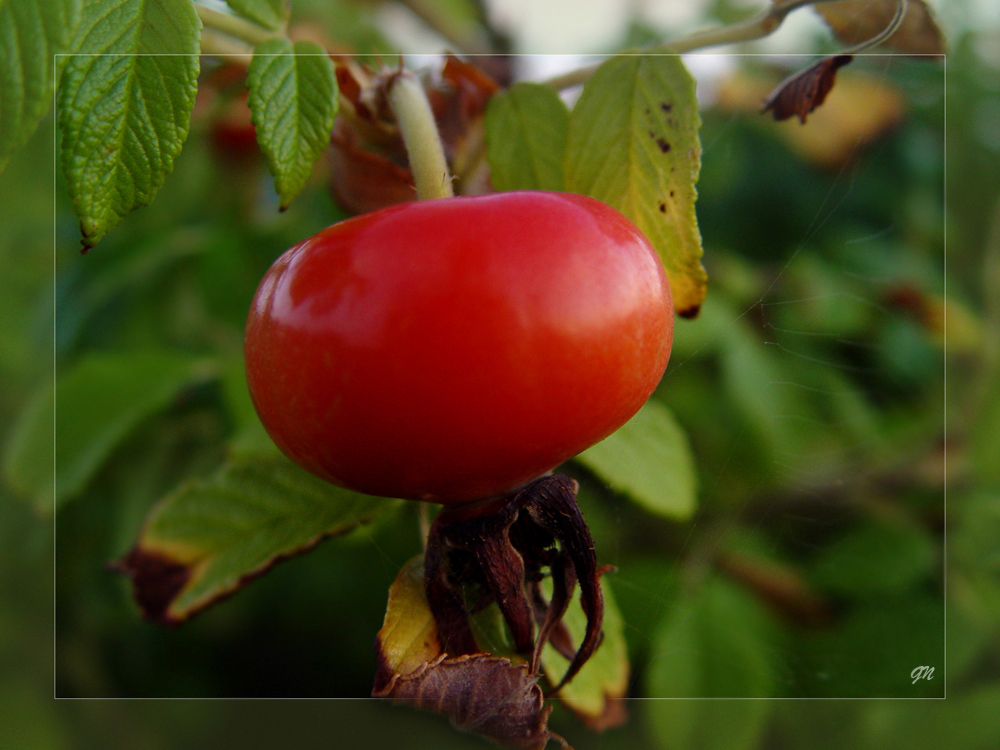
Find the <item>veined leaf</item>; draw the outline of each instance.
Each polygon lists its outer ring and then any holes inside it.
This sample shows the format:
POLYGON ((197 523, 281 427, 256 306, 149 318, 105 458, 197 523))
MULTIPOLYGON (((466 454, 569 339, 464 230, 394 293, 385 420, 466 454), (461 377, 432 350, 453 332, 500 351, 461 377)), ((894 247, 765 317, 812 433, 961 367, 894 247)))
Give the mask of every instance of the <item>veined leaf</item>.
POLYGON ((655 401, 649 401, 628 423, 603 441, 582 452, 576 459, 606 481, 616 490, 624 493, 651 512, 680 520, 688 519, 696 509, 697 491, 697 475, 691 450, 685 434, 667 407, 655 401))
POLYGON ((567 191, 588 194, 622 211, 645 234, 661 256, 671 283, 675 308, 682 317, 695 317, 705 296, 707 280, 701 263, 702 249, 694 207, 696 195, 695 184, 700 167, 699 113, 693 80, 678 56, 616 56, 603 63, 588 81, 571 113, 565 170, 567 191))
POLYGON ((564 189, 563 164, 568 135, 569 113, 565 105, 553 89, 545 85, 521 82, 492 97, 486 113, 485 125, 487 152, 493 186, 502 191, 534 189, 539 190, 560 191, 564 189))
POLYGON ((271 30, 278 30, 288 19, 288 9, 285 0, 226 0, 227 4, 234 12, 271 30))
POLYGON ((68 52, 78 23, 83 0, 1 0, 0 5, 0 173, 4 169, 11 155, 25 144, 51 107, 58 73, 58 54, 68 52))
POLYGON ((133 210, 150 203, 167 175, 186 138, 197 87, 200 22, 191 0, 86 0, 78 36, 80 47, 66 65, 59 92, 59 125, 62 133, 61 162, 81 225, 85 249, 91 247, 133 210))
POLYGON ((342 534, 395 509, 399 502, 362 495, 320 480, 281 455, 267 454, 234 458, 209 479, 190 481, 158 504, 145 523, 136 546, 119 562, 119 567, 132 578, 134 597, 149 620, 176 624, 240 588, 278 562, 313 547, 327 537, 342 534))
POLYGON ((328 145, 337 109, 337 86, 333 65, 327 54, 315 43, 302 41, 293 43, 286 39, 272 39, 256 47, 248 72, 249 103, 260 146, 275 180, 275 187, 281 199, 281 208, 285 209, 305 185, 316 161, 328 145))
POLYGON ((182 387, 203 374, 204 366, 199 361, 159 351, 91 355, 60 376, 54 388, 50 383, 42 388, 29 403, 14 431, 3 468, 6 478, 15 489, 33 499, 39 508, 47 511, 78 493, 101 466, 124 437, 142 421, 167 405, 182 387), (55 444, 55 464, 53 468, 53 440, 55 444))
MULTIPOLYGON (((647 678, 647 693, 650 698, 771 698, 775 680, 775 667, 771 664, 773 625, 762 606, 747 592, 722 579, 711 578, 693 596, 679 603, 661 625, 655 640, 647 678)), ((657 702, 650 712, 652 727, 662 746, 682 750, 750 750, 758 746, 771 703, 763 700, 720 701, 716 700, 664 700, 657 702)))

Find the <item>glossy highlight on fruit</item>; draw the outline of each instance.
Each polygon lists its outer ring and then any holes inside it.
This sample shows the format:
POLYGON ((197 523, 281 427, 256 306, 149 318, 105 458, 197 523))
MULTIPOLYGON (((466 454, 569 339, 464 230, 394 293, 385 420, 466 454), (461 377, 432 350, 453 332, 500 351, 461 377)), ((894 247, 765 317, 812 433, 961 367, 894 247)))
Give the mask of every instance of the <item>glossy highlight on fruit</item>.
POLYGON ((597 200, 574 194, 523 191, 403 203, 337 223, 289 249, 275 262, 259 286, 246 323, 245 354, 249 389, 262 422, 279 447, 302 467, 334 483, 368 494, 452 504, 471 502, 503 494, 538 477, 618 429, 646 402, 665 371, 672 341, 673 311, 668 282, 660 261, 644 236, 621 214, 597 200))

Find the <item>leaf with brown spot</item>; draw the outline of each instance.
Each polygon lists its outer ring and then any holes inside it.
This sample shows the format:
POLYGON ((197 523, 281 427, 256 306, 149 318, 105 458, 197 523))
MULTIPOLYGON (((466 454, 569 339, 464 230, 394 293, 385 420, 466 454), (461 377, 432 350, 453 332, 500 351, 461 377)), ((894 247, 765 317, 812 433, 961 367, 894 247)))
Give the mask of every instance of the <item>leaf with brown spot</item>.
POLYGON ((233 458, 209 479, 190 481, 162 500, 148 516, 135 547, 112 567, 130 576, 136 601, 146 619, 176 626, 195 613, 232 594, 283 560, 311 549, 327 537, 342 534, 395 509, 398 502, 351 492, 320 480, 276 452, 264 454, 248 454, 233 458))
MULTIPOLYGON (((812 7, 825 21, 839 40, 849 45, 862 43, 876 36, 889 26, 898 8, 898 0, 840 0, 817 4, 812 7)), ((901 26, 883 44, 899 52, 910 54, 941 55, 947 51, 944 36, 929 6, 922 0, 909 0, 901 26)))
POLYGON ((625 214, 644 233, 658 253, 669 277, 676 314, 688 318, 696 316, 707 291, 707 275, 700 261, 703 253, 695 210, 696 184, 700 167, 701 148, 699 140, 700 117, 694 82, 679 56, 657 55, 620 55, 604 61, 591 76, 571 112, 564 170, 566 189, 602 200, 625 214))
POLYGON ((769 95, 762 108, 762 112, 771 111, 775 120, 785 120, 797 115, 801 122, 805 123, 808 115, 823 102, 835 83, 836 71, 851 62, 853 55, 836 55, 822 59, 786 79, 769 95))

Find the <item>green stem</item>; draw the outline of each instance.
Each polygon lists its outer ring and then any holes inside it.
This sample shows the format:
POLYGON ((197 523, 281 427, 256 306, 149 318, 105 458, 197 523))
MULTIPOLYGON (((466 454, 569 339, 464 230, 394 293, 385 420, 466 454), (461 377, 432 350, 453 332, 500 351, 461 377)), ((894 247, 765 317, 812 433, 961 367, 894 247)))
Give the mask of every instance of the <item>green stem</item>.
POLYGON ((452 182, 436 123, 424 89, 412 73, 402 70, 391 79, 388 89, 388 100, 399 126, 407 152, 419 200, 453 197, 452 182))
POLYGON ((245 19, 196 4, 196 8, 204 28, 217 31, 244 42, 252 47, 270 39, 284 36, 283 30, 272 31, 245 19))

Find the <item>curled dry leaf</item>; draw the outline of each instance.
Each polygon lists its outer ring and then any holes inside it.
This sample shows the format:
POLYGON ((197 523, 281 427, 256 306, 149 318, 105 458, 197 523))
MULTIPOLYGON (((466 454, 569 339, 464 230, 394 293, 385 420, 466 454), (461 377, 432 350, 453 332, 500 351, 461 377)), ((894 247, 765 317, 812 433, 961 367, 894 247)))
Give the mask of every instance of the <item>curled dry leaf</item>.
POLYGON ((394 675, 382 689, 373 691, 373 697, 387 698, 399 703, 445 715, 457 729, 476 733, 507 747, 525 750, 542 750, 551 738, 568 745, 548 730, 547 722, 551 707, 544 704, 544 697, 538 683, 538 674, 531 674, 525 664, 515 665, 505 658, 480 653, 449 658, 443 655, 407 675, 394 675))
POLYGON ((538 674, 529 671, 527 664, 485 653, 449 657, 441 648, 433 616, 424 593, 422 557, 416 557, 405 565, 390 588, 385 621, 376 638, 378 665, 372 696, 445 715, 456 728, 481 735, 503 746, 525 750, 540 750, 552 739, 566 743, 548 730, 547 722, 551 707, 545 705, 538 674))
MULTIPOLYGON (((849 72, 839 75, 836 87, 824 102, 823 106, 810 115, 809 127, 801 127, 795 119, 768 125, 801 159, 821 168, 835 170, 852 161, 869 145, 899 125, 907 115, 906 98, 898 88, 886 80, 863 74, 853 74, 849 72)), ((773 78, 741 71, 720 80, 713 108, 723 112, 744 114, 759 111, 761 101, 767 97, 773 85, 773 78)))
MULTIPOLYGON (((874 37, 889 26, 897 10, 899 0, 840 0, 816 4, 812 7, 826 22, 839 40, 848 45, 859 44, 874 37)), ((909 0, 901 26, 883 44, 899 52, 910 54, 939 55, 946 53, 946 46, 944 36, 929 6, 922 0, 909 0)))
POLYGON ((853 55, 836 55, 822 59, 786 79, 769 95, 762 108, 762 112, 771 111, 776 120, 785 120, 797 115, 801 122, 805 123, 808 115, 822 103, 834 85, 837 70, 851 62, 853 55))

